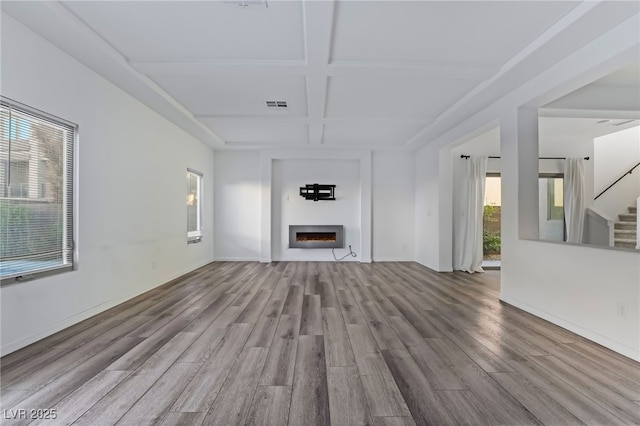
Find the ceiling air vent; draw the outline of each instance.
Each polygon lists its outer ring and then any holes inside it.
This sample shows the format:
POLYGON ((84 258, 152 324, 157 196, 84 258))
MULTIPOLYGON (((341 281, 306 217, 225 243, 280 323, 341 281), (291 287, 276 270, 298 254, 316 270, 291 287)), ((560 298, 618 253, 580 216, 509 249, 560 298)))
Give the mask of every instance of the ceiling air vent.
POLYGON ((224 3, 228 5, 243 7, 243 8, 250 7, 261 7, 268 8, 268 5, 267 0, 224 0, 224 3))
POLYGON ((266 107, 269 109, 276 109, 280 110, 289 108, 286 101, 266 100, 268 101, 265 101, 266 107))

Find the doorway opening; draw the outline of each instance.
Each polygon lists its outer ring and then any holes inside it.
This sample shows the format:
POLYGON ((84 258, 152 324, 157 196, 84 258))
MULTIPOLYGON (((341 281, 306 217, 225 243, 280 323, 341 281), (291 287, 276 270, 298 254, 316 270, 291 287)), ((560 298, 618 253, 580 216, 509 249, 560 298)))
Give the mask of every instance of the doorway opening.
POLYGON ((485 180, 485 193, 483 211, 483 260, 482 267, 486 269, 499 269, 501 265, 501 177, 499 173, 487 173, 485 180))
POLYGON ((564 241, 566 236, 564 216, 564 202, 563 198, 564 186, 564 175, 561 173, 546 174, 542 173, 539 176, 539 237, 541 240, 558 241, 564 241))

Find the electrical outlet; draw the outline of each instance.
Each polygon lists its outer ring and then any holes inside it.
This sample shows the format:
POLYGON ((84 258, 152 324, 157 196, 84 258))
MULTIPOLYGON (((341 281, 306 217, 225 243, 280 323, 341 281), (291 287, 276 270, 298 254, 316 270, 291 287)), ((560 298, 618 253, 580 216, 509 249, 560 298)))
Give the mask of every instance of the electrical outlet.
POLYGON ((624 302, 617 302, 617 316, 626 319, 628 319, 629 314, 628 309, 628 304, 624 302))
POLYGON ((151 263, 151 267, 153 271, 154 270, 156 269, 156 262, 154 259, 151 263))

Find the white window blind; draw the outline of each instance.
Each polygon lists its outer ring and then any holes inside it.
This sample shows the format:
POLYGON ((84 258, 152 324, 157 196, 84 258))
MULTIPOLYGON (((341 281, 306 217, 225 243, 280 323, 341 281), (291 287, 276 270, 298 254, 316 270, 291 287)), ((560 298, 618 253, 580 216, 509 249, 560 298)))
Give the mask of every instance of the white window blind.
POLYGON ((201 241, 203 235, 202 230, 202 181, 203 177, 202 173, 196 171, 191 169, 187 169, 187 239, 188 243, 193 243, 201 241))
POLYGON ((0 109, 0 276, 4 284, 7 280, 18 281, 43 273, 71 268, 73 261, 73 159, 76 126, 62 120, 2 97, 0 109))

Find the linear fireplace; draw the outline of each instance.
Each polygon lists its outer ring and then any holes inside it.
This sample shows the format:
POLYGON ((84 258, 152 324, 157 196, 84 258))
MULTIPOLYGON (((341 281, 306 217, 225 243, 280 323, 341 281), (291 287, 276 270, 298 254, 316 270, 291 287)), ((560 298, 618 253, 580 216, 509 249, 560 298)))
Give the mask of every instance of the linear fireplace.
POLYGON ((344 248, 344 229, 343 225, 289 225, 289 248, 344 248))

